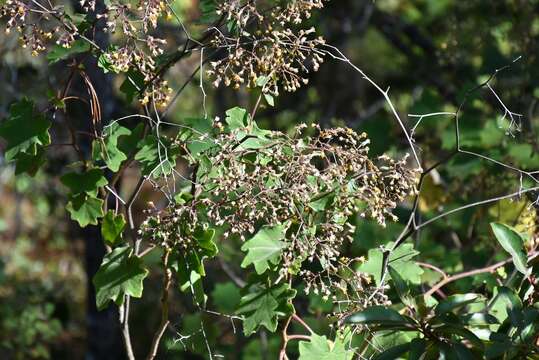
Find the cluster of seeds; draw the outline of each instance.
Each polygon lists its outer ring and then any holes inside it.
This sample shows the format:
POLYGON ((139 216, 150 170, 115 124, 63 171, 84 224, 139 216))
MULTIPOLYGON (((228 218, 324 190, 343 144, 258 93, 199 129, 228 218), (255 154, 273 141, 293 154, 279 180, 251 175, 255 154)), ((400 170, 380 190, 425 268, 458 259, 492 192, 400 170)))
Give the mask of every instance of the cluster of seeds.
POLYGON ((408 196, 416 193, 417 171, 406 166, 406 157, 398 161, 385 156, 369 159, 369 141, 365 133, 359 134, 348 128, 322 129, 314 125, 315 136, 305 136, 305 125, 298 126, 293 137, 280 132, 261 130, 253 123, 248 128, 224 131, 212 138, 213 147, 205 152, 206 171, 198 172, 198 179, 194 186, 191 200, 181 205, 172 205, 146 220, 141 228, 141 234, 159 246, 177 247, 186 252, 198 246, 192 235, 198 227, 222 228, 223 240, 232 237, 243 241, 252 236, 263 226, 286 224, 286 234, 277 269, 280 280, 298 276, 306 283, 306 292, 313 292, 335 302, 339 313, 343 316, 369 304, 381 304, 388 301, 383 295, 373 298, 367 295, 374 289, 368 276, 354 270, 363 259, 349 259, 341 256, 343 243, 351 240, 356 228, 349 223, 350 216, 358 215, 374 219, 384 227, 387 219, 397 220, 391 211, 408 196))
POLYGON ((135 9, 128 3, 119 2, 110 4, 103 13, 97 17, 106 21, 105 30, 112 34, 120 33, 124 39, 121 45, 112 48, 103 54, 107 62, 114 71, 119 72, 137 71, 143 76, 143 80, 146 85, 140 96, 140 104, 145 105, 151 102, 155 103, 157 107, 164 107, 168 104, 172 90, 165 81, 156 75, 157 66, 155 58, 164 53, 164 49, 167 44, 166 40, 155 36, 151 32, 157 28, 159 17, 164 16, 170 16, 166 2, 158 0, 145 1, 141 0, 135 9))
POLYGON ((351 240, 356 229, 348 223, 348 218, 355 213, 375 219, 380 225, 385 226, 386 219, 397 220, 391 211, 407 196, 416 192, 416 171, 406 167, 406 157, 398 162, 384 155, 372 161, 368 156, 369 141, 364 133, 358 134, 352 130, 340 128, 327 130, 318 129, 318 136, 290 138, 281 133, 266 134, 267 140, 261 143, 249 143, 250 139, 231 147, 238 134, 226 134, 217 140, 222 146, 210 159, 213 164, 221 164, 205 185, 210 195, 203 200, 210 221, 219 226, 228 224, 230 234, 236 234, 243 239, 254 232, 261 224, 274 225, 290 222, 286 238, 287 246, 282 256, 282 276, 296 273, 304 260, 321 264, 326 270, 337 273, 340 267, 338 262, 341 246, 345 240, 351 240), (255 153, 255 160, 250 160, 255 153))
POLYGON ((194 249, 197 245, 196 239, 192 236, 200 226, 197 212, 193 207, 187 206, 175 205, 162 211, 148 210, 148 213, 155 213, 148 217, 141 225, 138 233, 145 239, 157 246, 170 249, 175 248, 181 251, 187 252, 194 249))
MULTIPOLYGON (((150 33, 157 27, 158 19, 164 15, 169 15, 166 2, 158 0, 145 1, 141 0, 136 8, 127 3, 120 1, 110 1, 101 13, 95 14, 96 19, 104 22, 104 30, 112 34, 120 33, 121 36, 112 38, 121 39, 121 44, 115 44, 101 54, 102 58, 108 65, 110 70, 119 73, 125 73, 131 70, 139 72, 142 76, 145 84, 144 89, 140 89, 140 102, 144 105, 152 101, 159 107, 164 107, 170 100, 171 89, 166 82, 156 75, 156 57, 163 54, 167 41, 150 33)), ((6 0, 0 7, 0 17, 7 18, 6 32, 10 33, 12 29, 16 29, 20 35, 23 48, 29 48, 34 56, 44 52, 51 41, 66 48, 70 48, 75 40, 82 35, 75 24, 62 6, 53 6, 49 1, 31 0, 6 0)), ((80 4, 83 11, 87 13, 96 13, 96 0, 82 0, 80 4)))
POLYGON ((384 155, 373 160, 368 157, 369 143, 366 134, 359 134, 350 129, 340 128, 324 130, 315 125, 316 136, 303 136, 305 126, 298 126, 294 138, 281 133, 256 129, 252 135, 236 131, 220 133, 214 140, 216 147, 206 153, 211 166, 207 174, 198 180, 199 196, 186 204, 172 206, 146 220, 141 228, 141 234, 159 246, 176 247, 188 252, 198 245, 192 236, 196 228, 207 225, 223 228, 223 239, 233 236, 243 240, 253 235, 262 225, 288 224, 278 270, 281 280, 297 275, 306 283, 305 292, 313 292, 333 301, 336 305, 334 316, 341 318, 368 305, 388 303, 383 293, 373 298, 368 295, 374 292, 369 277, 354 270, 361 259, 348 259, 341 256, 342 244, 351 240, 355 229, 347 220, 354 214, 375 219, 383 227, 387 219, 397 220, 391 211, 407 196, 416 193, 417 172, 406 166, 406 157, 398 162, 384 155))
POLYGON ((357 266, 365 261, 364 257, 352 259, 343 256, 339 260, 339 273, 324 270, 320 271, 302 270, 300 275, 305 283, 305 294, 313 293, 321 296, 324 301, 331 301, 334 306, 332 312, 327 315, 330 318, 336 319, 336 323, 340 329, 344 324, 345 319, 352 314, 359 312, 370 306, 377 305, 388 306, 392 304, 387 295, 373 284, 371 276, 363 273, 356 270, 357 266))
POLYGON ((284 9, 278 6, 272 12, 272 14, 279 23, 283 26, 288 23, 299 24, 305 19, 311 18, 312 11, 316 9, 320 9, 324 7, 324 1, 328 0, 296 0, 294 1, 290 1, 284 9))
MULTIPOLYGON (((0 4, 0 18, 7 18, 5 29, 6 34, 11 33, 15 29, 19 35, 19 39, 23 48, 28 48, 33 56, 37 56, 41 53, 46 50, 48 42, 55 37, 57 43, 67 48, 74 39, 74 35, 61 26, 51 26, 50 17, 60 15, 57 10, 44 11, 37 1, 6 0, 5 2, 0 4)), ((72 24, 67 27, 72 29, 72 24)))
MULTIPOLYGON (((335 234, 339 231, 348 232, 346 222, 341 219, 335 220, 339 212, 347 216, 359 212, 362 217, 368 216, 377 220, 380 225, 385 226, 386 217, 396 221, 392 211, 405 197, 415 192, 416 171, 406 167, 407 157, 397 161, 385 156, 380 156, 373 161, 368 157, 369 143, 365 133, 359 134, 350 129, 339 128, 322 131, 315 125, 319 132, 316 137, 290 138, 281 133, 273 133, 264 147, 257 149, 258 155, 257 160, 251 163, 244 159, 255 152, 247 146, 230 147, 224 144, 234 142, 235 133, 223 135, 217 142, 222 144, 222 149, 211 159, 214 164, 223 164, 218 175, 209 180, 208 187, 215 198, 219 199, 210 210, 210 216, 215 216, 219 225, 225 223, 233 225, 231 231, 239 234, 253 231, 260 220, 265 219, 270 224, 280 223, 312 212, 317 203, 326 201, 335 205, 323 211, 332 222, 327 222, 318 230, 322 233, 335 234)), ((332 237, 328 242, 335 242, 332 237)))
POLYGON ((211 42, 214 47, 224 49, 228 55, 221 59, 211 63, 212 68, 206 72, 213 79, 213 83, 216 87, 223 83, 236 89, 244 85, 248 87, 261 87, 263 92, 277 96, 281 87, 286 91, 293 92, 309 81, 306 76, 311 70, 316 72, 323 61, 324 52, 318 48, 325 43, 323 38, 315 36, 315 28, 295 29, 304 19, 310 17, 312 10, 322 8, 323 0, 300 0, 290 1, 283 7, 260 1, 246 0, 248 1, 224 1, 218 7, 217 13, 225 17, 228 23, 233 25, 229 34, 218 31, 211 42), (269 9, 265 12, 259 9, 269 9))

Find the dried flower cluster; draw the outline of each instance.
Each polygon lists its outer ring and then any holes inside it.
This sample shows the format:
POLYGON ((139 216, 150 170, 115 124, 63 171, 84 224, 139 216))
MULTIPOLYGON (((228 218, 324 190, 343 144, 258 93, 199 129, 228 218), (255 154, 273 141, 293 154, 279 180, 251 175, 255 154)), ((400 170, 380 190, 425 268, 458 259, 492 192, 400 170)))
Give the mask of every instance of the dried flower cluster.
MULTIPOLYGON (((371 289, 370 278, 351 269, 361 260, 341 257, 342 244, 351 240, 356 227, 350 225, 349 218, 354 214, 375 219, 383 227, 387 219, 396 220, 392 212, 399 202, 416 191, 417 172, 406 166, 406 157, 398 162, 384 155, 373 160, 368 157, 369 143, 366 134, 359 134, 350 129, 341 128, 322 130, 316 125, 317 136, 311 137, 303 135, 304 126, 298 126, 294 138, 281 133, 261 130, 253 123, 251 133, 240 130, 220 134, 213 140, 216 145, 206 155, 211 165, 206 174, 198 179, 199 195, 183 205, 174 205, 157 215, 146 220, 141 230, 143 235, 158 244, 178 245, 184 252, 195 246, 192 236, 196 228, 219 227, 223 229, 223 239, 233 236, 243 240, 251 236, 263 226, 274 226, 285 224, 286 233, 277 271, 280 279, 287 279, 297 274, 304 280, 307 292, 313 292, 330 299, 333 295, 346 298, 357 307, 366 302, 365 292, 371 289)), ((372 300, 384 303, 386 298, 372 300)))
MULTIPOLYGON (((131 70, 138 72, 142 75, 145 87, 140 89, 140 101, 144 105, 152 101, 158 106, 164 106, 169 102, 171 90, 166 82, 156 75, 156 57, 162 54, 167 41, 150 34, 157 27, 158 19, 164 15, 169 15, 166 2, 158 0, 146 1, 140 1, 138 7, 134 8, 130 4, 119 1, 110 1, 101 13, 96 13, 96 0, 81 0, 80 5, 86 17, 91 11, 98 21, 105 21, 104 30, 112 34, 118 34, 112 39, 117 39, 119 43, 112 46, 108 49, 103 49, 101 64, 107 64, 108 70, 118 73, 125 73, 131 70)), ((64 6, 54 6, 50 1, 30 0, 7 0, 0 8, 0 17, 7 18, 6 32, 10 33, 12 29, 16 29, 20 35, 20 40, 24 48, 29 48, 35 57, 46 50, 49 43, 53 41, 65 48, 70 48, 76 39, 83 35, 77 24, 65 11, 64 6)))
POLYGON ((38 1, 7 0, 2 4, 0 4, 0 18, 7 19, 5 31, 8 35, 14 28, 18 33, 22 47, 30 49, 33 56, 38 55, 47 49, 47 45, 51 40, 55 40, 57 44, 68 48, 77 34, 76 27, 66 19, 64 24, 54 23, 50 21, 53 18, 61 18, 64 13, 60 10, 50 8, 50 5, 43 5, 38 1))
POLYGON ((325 43, 323 38, 314 36, 316 29, 294 29, 310 16, 313 10, 322 8, 324 0, 300 0, 290 1, 283 7, 266 2, 248 0, 246 1, 225 1, 219 4, 217 13, 225 17, 232 30, 229 35, 218 31, 212 41, 212 45, 226 50, 227 56, 211 63, 212 68, 206 72, 213 78, 213 84, 218 87, 221 83, 237 88, 243 85, 250 87, 260 86, 263 92, 277 96, 280 88, 292 93, 308 82, 306 75, 312 70, 316 72, 323 61, 323 52, 318 48, 325 43), (264 11, 259 9, 269 9, 264 11))
POLYGON ((121 45, 112 48, 103 54, 106 61, 114 71, 119 72, 138 71, 142 76, 146 87, 141 90, 140 102, 143 106, 153 101, 158 107, 165 107, 170 100, 171 89, 166 82, 156 75, 156 57, 163 54, 166 40, 150 34, 158 26, 158 19, 162 16, 171 16, 165 2, 158 0, 145 1, 141 0, 137 8, 133 9, 132 4, 119 2, 110 4, 102 14, 96 16, 106 21, 105 30, 112 34, 120 33, 123 39, 121 45))
MULTIPOLYGON (((138 233, 155 245, 165 248, 176 248, 184 252, 192 250, 196 247, 196 240, 193 236, 199 226, 197 213, 194 208, 187 206, 173 206, 164 211, 155 213, 155 216, 149 216, 141 225, 138 233)), ((147 212, 151 213, 151 210, 147 212)))
MULTIPOLYGON (((208 215, 215 220, 217 225, 230 224, 232 233, 253 233, 258 223, 263 220, 269 225, 298 220, 317 212, 324 214, 324 220, 313 236, 318 238, 317 242, 332 244, 336 249, 335 242, 342 242, 343 235, 354 231, 347 227, 346 218, 356 212, 377 220, 383 227, 387 217, 396 220, 391 211, 407 196, 415 191, 415 171, 406 167, 406 157, 398 162, 384 155, 373 161, 368 157, 369 141, 364 133, 359 135, 350 129, 337 128, 328 130, 319 130, 318 137, 290 138, 281 133, 267 134, 268 138, 263 147, 256 145, 257 160, 252 163, 245 161, 253 152, 249 137, 235 148, 224 144, 233 143, 236 134, 226 134, 216 141, 223 146, 211 159, 214 164, 227 164, 219 168, 218 175, 208 180, 208 185, 214 198, 209 198, 205 201, 209 207, 208 215)), ((306 242, 297 245, 300 252, 312 256, 314 249, 306 242)), ((328 259, 337 254, 335 249, 326 254, 328 259)), ((301 133, 302 126, 296 130, 301 133)))
MULTIPOLYGON (((261 224, 272 225, 289 223, 286 239, 287 245, 282 254, 279 273, 283 279, 297 273, 305 280, 307 292, 311 290, 327 297, 338 292, 349 297, 353 295, 363 300, 361 294, 370 286, 362 274, 351 271, 345 281, 341 279, 343 270, 352 260, 340 257, 341 247, 346 240, 351 241, 355 229, 347 220, 354 214, 375 219, 380 225, 385 226, 386 219, 397 220, 392 211, 399 202, 416 191, 417 172, 406 167, 406 157, 398 162, 384 155, 372 161, 368 156, 369 144, 366 134, 357 134, 353 130, 341 128, 322 130, 316 126, 318 136, 290 138, 279 133, 266 134, 268 141, 261 144, 254 144, 255 152, 249 144, 242 143, 237 147, 224 145, 234 142, 237 134, 224 135, 218 141, 223 146, 211 159, 213 164, 222 164, 215 176, 207 181, 211 196, 203 200, 211 222, 217 225, 229 225, 230 233, 236 234, 242 238, 254 232, 261 224), (312 266, 319 266, 320 270, 314 272, 301 267, 305 261, 312 266), (257 158, 253 163, 247 159, 257 152, 257 158)), ((303 126, 299 126, 296 133, 301 134, 303 126)))

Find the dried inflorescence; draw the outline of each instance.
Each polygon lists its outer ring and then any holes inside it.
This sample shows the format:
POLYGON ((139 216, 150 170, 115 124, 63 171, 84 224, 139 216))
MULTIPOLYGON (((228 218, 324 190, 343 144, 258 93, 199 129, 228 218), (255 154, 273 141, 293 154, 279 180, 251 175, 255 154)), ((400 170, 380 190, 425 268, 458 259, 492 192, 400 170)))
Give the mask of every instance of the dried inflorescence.
POLYGON ((121 45, 112 48, 102 55, 112 70, 119 72, 127 72, 131 70, 137 71, 142 75, 145 88, 140 90, 140 101, 143 106, 152 102, 158 107, 165 107, 170 100, 171 89, 166 82, 156 75, 157 67, 156 58, 164 53, 164 49, 167 43, 165 39, 158 37, 151 33, 158 25, 158 20, 162 15, 169 16, 169 11, 166 2, 158 0, 145 1, 141 0, 137 8, 133 9, 130 3, 125 4, 120 2, 111 4, 97 17, 106 21, 105 30, 112 34, 121 33, 124 39, 121 45))
POLYGON ((242 130, 223 133, 211 140, 215 145, 205 153, 207 172, 199 174, 198 182, 194 188, 198 196, 183 204, 172 206, 159 215, 146 221, 142 232, 154 242, 178 245, 185 251, 194 244, 191 235, 196 227, 220 227, 224 238, 232 237, 246 240, 263 226, 284 225, 287 230, 276 271, 281 280, 297 275, 304 280, 307 292, 312 291, 328 298, 335 296, 348 299, 349 305, 340 308, 343 313, 372 301, 382 303, 386 298, 371 299, 365 294, 372 290, 369 277, 353 269, 363 260, 341 257, 342 245, 351 239, 356 229, 350 223, 350 217, 356 214, 374 219, 384 227, 387 219, 397 220, 391 211, 409 195, 416 193, 417 171, 406 166, 406 157, 398 161, 385 156, 369 159, 369 141, 365 133, 359 134, 350 129, 340 128, 324 130, 315 125, 316 136, 303 136, 305 126, 297 127, 295 137, 290 137, 282 133, 260 130, 253 122, 250 133, 242 130))
MULTIPOLYGON (((155 245, 165 248, 176 248, 183 252, 187 252, 194 249, 197 244, 194 235, 200 225, 197 212, 193 207, 177 205, 166 209, 165 211, 157 212, 152 216, 149 216, 141 225, 138 233, 155 245)), ((152 213, 155 210, 148 210, 148 213, 152 213)))
MULTIPOLYGON (((169 103, 171 88, 156 73, 156 58, 163 54, 166 44, 166 40, 158 37, 151 33, 157 26, 159 17, 169 14, 166 2, 157 0, 147 1, 141 1, 135 9, 131 4, 118 1, 111 1, 107 3, 103 10, 96 10, 96 0, 81 0, 80 5, 84 16, 90 15, 88 19, 95 16, 99 24, 104 20, 104 30, 112 34, 120 33, 115 39, 121 39, 118 44, 112 45, 101 54, 100 64, 107 66, 109 71, 120 73, 134 71, 141 74, 145 85, 144 89, 140 88, 140 101, 144 105, 152 101, 160 108, 169 103)), ((77 39, 82 39, 83 30, 79 30, 78 23, 68 14, 63 6, 54 6, 51 2, 28 0, 7 0, 0 8, 0 17, 7 18, 6 30, 7 34, 14 29, 18 31, 23 47, 31 49, 32 54, 36 56, 48 49, 49 44, 54 42, 62 47, 70 48, 77 39)))
POLYGON ((58 44, 68 46, 69 40, 74 36, 59 26, 52 26, 49 22, 50 17, 56 13, 44 14, 39 5, 32 1, 6 0, 0 7, 0 18, 6 18, 7 20, 5 31, 8 35, 14 28, 19 34, 19 39, 23 48, 27 48, 31 50, 31 55, 36 56, 46 50, 48 42, 55 37, 58 44))
POLYGON ((315 37, 315 28, 295 29, 305 19, 310 17, 313 10, 322 8, 325 0, 296 0, 288 2, 284 7, 276 6, 270 2, 248 0, 246 1, 224 1, 219 4, 217 13, 223 16, 232 27, 232 31, 228 34, 218 31, 212 41, 213 46, 224 49, 228 55, 224 58, 211 63, 212 68, 206 72, 213 78, 213 84, 218 87, 221 83, 237 88, 243 85, 250 87, 261 87, 264 93, 277 96, 280 88, 292 93, 308 82, 306 75, 311 71, 317 71, 323 61, 324 53, 318 48, 325 43, 323 37, 315 37))
POLYGON ((359 135, 350 129, 319 130, 317 137, 302 137, 290 138, 279 133, 270 135, 268 142, 254 150, 240 144, 237 148, 225 145, 234 142, 236 134, 223 135, 218 141, 223 146, 210 160, 215 164, 222 164, 217 173, 208 180, 209 196, 203 200, 210 221, 217 226, 228 225, 230 234, 236 234, 242 238, 251 234, 262 224, 273 225, 288 223, 287 246, 281 257, 281 276, 285 277, 297 273, 303 261, 320 264, 330 274, 337 274, 340 268, 339 260, 342 243, 351 239, 355 229, 347 219, 354 214, 375 219, 380 225, 385 226, 386 219, 397 220, 391 211, 407 196, 416 192, 416 171, 406 167, 406 157, 398 162, 384 155, 373 160, 368 157, 369 141, 364 133, 359 135), (248 158, 257 152, 257 160, 251 163, 248 158))

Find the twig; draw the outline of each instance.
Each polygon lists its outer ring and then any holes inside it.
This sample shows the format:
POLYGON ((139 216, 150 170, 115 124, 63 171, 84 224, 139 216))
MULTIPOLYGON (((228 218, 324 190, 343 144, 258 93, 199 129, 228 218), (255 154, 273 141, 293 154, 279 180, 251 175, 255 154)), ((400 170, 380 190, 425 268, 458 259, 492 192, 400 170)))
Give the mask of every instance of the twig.
POLYGON ((309 333, 314 334, 314 331, 308 326, 304 320, 300 318, 297 314, 293 314, 292 317, 292 319, 299 323, 309 331, 309 333))
POLYGON ((283 343, 280 351, 279 360, 287 360, 288 358, 286 354, 286 349, 287 345, 290 340, 305 340, 310 341, 311 337, 314 333, 312 329, 306 324, 304 320, 300 318, 297 314, 292 314, 287 320, 283 327, 282 334, 283 343), (305 329, 309 331, 310 335, 295 334, 291 335, 288 334, 288 330, 290 323, 293 320, 297 322, 302 325, 305 329))
POLYGON ((147 360, 153 360, 157 354, 159 344, 164 333, 169 323, 168 316, 169 312, 168 303, 168 294, 170 286, 172 282, 172 273, 168 266, 169 256, 171 252, 171 248, 167 248, 163 255, 163 265, 164 271, 163 286, 163 290, 161 300, 161 322, 159 327, 157 331, 154 336, 152 343, 150 352, 148 356, 147 355, 147 360))
MULTIPOLYGON (((483 268, 468 271, 453 275, 445 278, 435 285, 424 294, 426 296, 431 296, 432 294, 446 285, 457 280, 479 274, 485 273, 489 273, 493 272, 497 269, 509 263, 513 262, 513 258, 510 258, 505 260, 483 268)), ((539 253, 539 252, 535 252, 529 255, 528 260, 529 261, 536 257, 539 253)))
POLYGON ((132 206, 138 195, 145 181, 145 178, 143 174, 139 179, 139 180, 131 196, 128 200, 126 204, 126 210, 130 229, 133 230, 135 229, 135 226, 132 214, 132 206))
POLYGON ((124 300, 124 304, 122 304, 119 308, 120 317, 120 321, 122 325, 122 335, 124 339, 124 344, 126 349, 126 353, 129 360, 135 360, 135 358, 131 342, 128 321, 129 309, 130 301, 130 297, 126 295, 124 300))
POLYGON ((259 106, 261 101, 262 95, 261 93, 258 97, 256 102, 252 110, 250 117, 252 120, 254 119, 259 106))
POLYGON ((443 278, 447 278, 448 276, 444 271, 437 267, 431 264, 426 263, 422 262, 417 262, 416 260, 416 264, 420 266, 420 267, 424 267, 432 270, 441 274, 443 278))

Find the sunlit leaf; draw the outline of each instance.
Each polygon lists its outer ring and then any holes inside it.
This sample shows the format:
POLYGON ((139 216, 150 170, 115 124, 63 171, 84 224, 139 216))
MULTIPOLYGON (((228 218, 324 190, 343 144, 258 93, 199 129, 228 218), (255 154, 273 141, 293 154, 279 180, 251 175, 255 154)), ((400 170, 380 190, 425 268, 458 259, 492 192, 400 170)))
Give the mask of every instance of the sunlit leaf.
POLYGON ((115 215, 113 210, 109 210, 103 219, 101 227, 101 233, 104 240, 107 243, 111 246, 117 246, 121 241, 121 234, 125 227, 126 223, 125 219, 122 214, 115 215))
POLYGON ((244 128, 248 125, 249 114, 246 110, 238 107, 233 108, 226 111, 226 118, 225 120, 231 130, 239 129, 244 128))
POLYGON ((262 274, 271 267, 271 264, 276 264, 279 260, 282 249, 287 245, 283 240, 285 236, 286 227, 281 224, 271 227, 266 226, 259 230, 255 236, 243 244, 241 250, 248 252, 240 266, 244 268, 252 264, 253 264, 257 273, 262 274))
POLYGON ((290 300, 295 297, 296 291, 290 288, 288 284, 284 284, 269 286, 254 283, 244 289, 244 294, 241 299, 239 307, 236 312, 238 315, 244 315, 244 332, 247 336, 256 331, 259 327, 263 326, 267 329, 272 332, 276 331, 278 318, 286 316, 292 313, 293 309, 290 304, 290 300))
POLYGON ((502 247, 511 255, 514 264, 517 270, 526 275, 528 270, 527 265, 527 256, 524 250, 524 240, 520 234, 515 230, 508 226, 500 223, 490 223, 491 226, 496 238, 502 247))
MULTIPOLYGON (((390 254, 389 259, 389 264, 398 272, 402 279, 410 282, 414 284, 419 284, 421 281, 421 275, 423 274, 424 270, 415 263, 412 259, 420 253, 413 249, 413 244, 403 244, 390 254)), ((358 270, 372 275, 376 282, 376 284, 380 284, 383 264, 383 251, 377 248, 368 250, 368 260, 358 268, 358 270)), ((386 246, 391 247, 391 243, 386 246)))
POLYGON ((142 260, 136 256, 132 255, 132 249, 129 245, 124 247, 117 248, 105 256, 101 265, 93 280, 96 291, 96 301, 98 309, 104 309, 112 299, 118 305, 123 304, 124 296, 127 295, 138 298, 142 296, 143 288, 143 281, 149 272, 144 266, 142 260))
POLYGON ((310 342, 303 341, 299 342, 299 354, 300 352, 299 360, 329 359, 330 360, 351 360, 355 352, 346 349, 345 344, 337 337, 334 343, 330 341, 324 336, 320 336, 312 333, 310 342))
POLYGON ((78 222, 81 227, 85 227, 88 225, 98 225, 98 219, 104 216, 103 205, 105 201, 86 194, 82 193, 70 197, 70 200, 65 207, 70 214, 72 219, 78 222))

